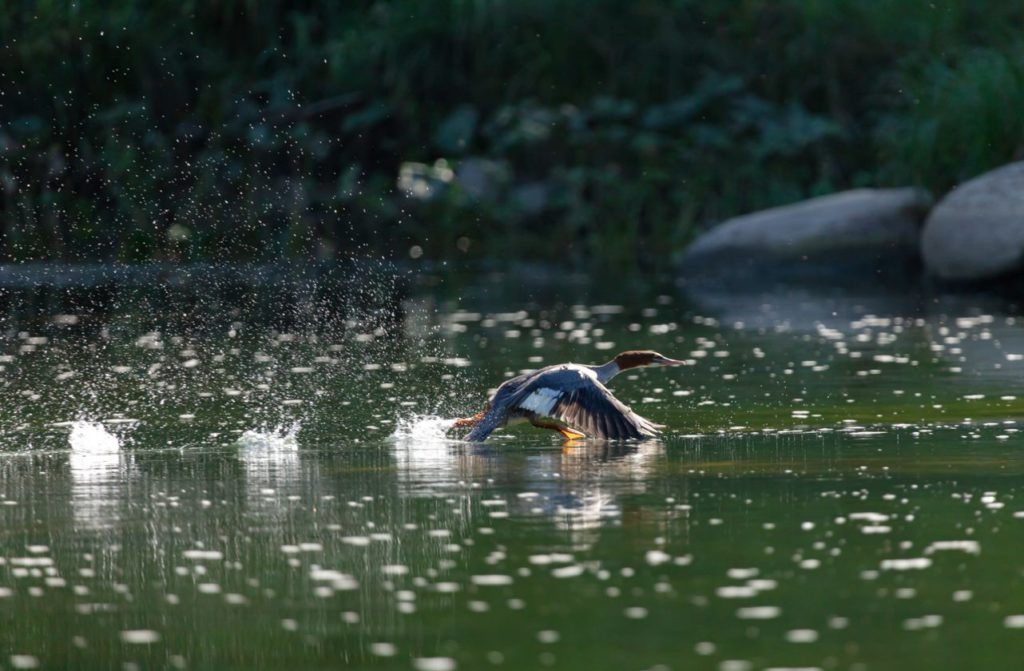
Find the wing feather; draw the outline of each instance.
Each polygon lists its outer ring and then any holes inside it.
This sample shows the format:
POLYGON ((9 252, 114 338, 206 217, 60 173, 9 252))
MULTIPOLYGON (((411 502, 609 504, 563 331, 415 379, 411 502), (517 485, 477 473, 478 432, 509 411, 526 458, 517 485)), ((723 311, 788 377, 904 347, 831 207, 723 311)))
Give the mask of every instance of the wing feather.
POLYGON ((649 437, 657 435, 659 426, 642 417, 620 401, 602 384, 593 376, 571 369, 562 369, 543 375, 539 375, 522 386, 510 400, 511 408, 525 412, 554 418, 591 437, 611 439, 632 439, 649 437))

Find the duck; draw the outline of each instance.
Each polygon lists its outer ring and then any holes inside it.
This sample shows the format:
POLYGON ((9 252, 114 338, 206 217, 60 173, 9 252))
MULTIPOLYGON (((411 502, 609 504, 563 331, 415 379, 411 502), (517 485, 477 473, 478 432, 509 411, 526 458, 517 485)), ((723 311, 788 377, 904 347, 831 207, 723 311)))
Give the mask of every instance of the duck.
POLYGON ((456 419, 451 429, 472 428, 465 439, 472 442, 483 442, 496 430, 514 421, 527 421, 537 428, 556 431, 569 441, 590 438, 612 440, 634 440, 656 437, 664 427, 641 416, 615 397, 606 385, 621 372, 635 368, 677 366, 686 365, 685 361, 669 358, 653 350, 629 350, 620 353, 607 363, 600 365, 569 363, 552 365, 508 379, 494 393, 480 412, 471 417, 456 419))

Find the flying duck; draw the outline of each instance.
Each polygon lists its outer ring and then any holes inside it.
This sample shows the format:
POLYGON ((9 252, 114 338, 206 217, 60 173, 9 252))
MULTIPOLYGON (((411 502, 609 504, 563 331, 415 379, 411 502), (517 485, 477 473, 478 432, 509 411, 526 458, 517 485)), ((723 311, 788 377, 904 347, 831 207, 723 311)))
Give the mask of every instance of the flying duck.
POLYGON ((470 441, 483 441, 495 430, 513 421, 525 420, 537 427, 560 432, 566 439, 597 438, 614 440, 627 439, 641 439, 657 435, 662 427, 640 416, 616 398, 605 385, 621 371, 643 367, 684 365, 684 361, 670 359, 652 350, 633 350, 620 353, 613 360, 599 366, 570 363, 553 365, 509 379, 500 386, 482 411, 471 417, 456 420, 452 428, 473 427, 466 439, 470 441))

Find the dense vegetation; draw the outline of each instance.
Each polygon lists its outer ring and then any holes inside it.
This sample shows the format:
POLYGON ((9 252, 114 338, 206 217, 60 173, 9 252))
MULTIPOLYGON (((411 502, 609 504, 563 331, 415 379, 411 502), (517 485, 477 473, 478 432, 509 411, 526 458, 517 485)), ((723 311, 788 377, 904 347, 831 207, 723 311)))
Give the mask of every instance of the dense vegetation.
POLYGON ((266 259, 422 252, 426 258, 532 255, 538 258, 618 264, 666 262, 696 231, 733 214, 853 186, 918 183, 938 191, 1024 152, 1024 4, 1010 1, 700 0, 349 0, 329 3, 283 0, 123 0, 100 4, 69 0, 7 0, 0 8, 0 259, 266 259))

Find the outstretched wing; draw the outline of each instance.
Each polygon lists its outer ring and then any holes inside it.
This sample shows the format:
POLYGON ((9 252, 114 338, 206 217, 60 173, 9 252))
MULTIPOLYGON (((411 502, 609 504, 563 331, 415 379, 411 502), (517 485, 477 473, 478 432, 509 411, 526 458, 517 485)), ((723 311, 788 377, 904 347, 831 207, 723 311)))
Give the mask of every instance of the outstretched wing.
POLYGON ((637 414, 613 396, 611 392, 592 375, 575 367, 567 367, 558 370, 538 375, 523 385, 510 400, 510 405, 521 413, 553 418, 591 437, 610 439, 635 439, 658 435, 659 426, 637 414))

